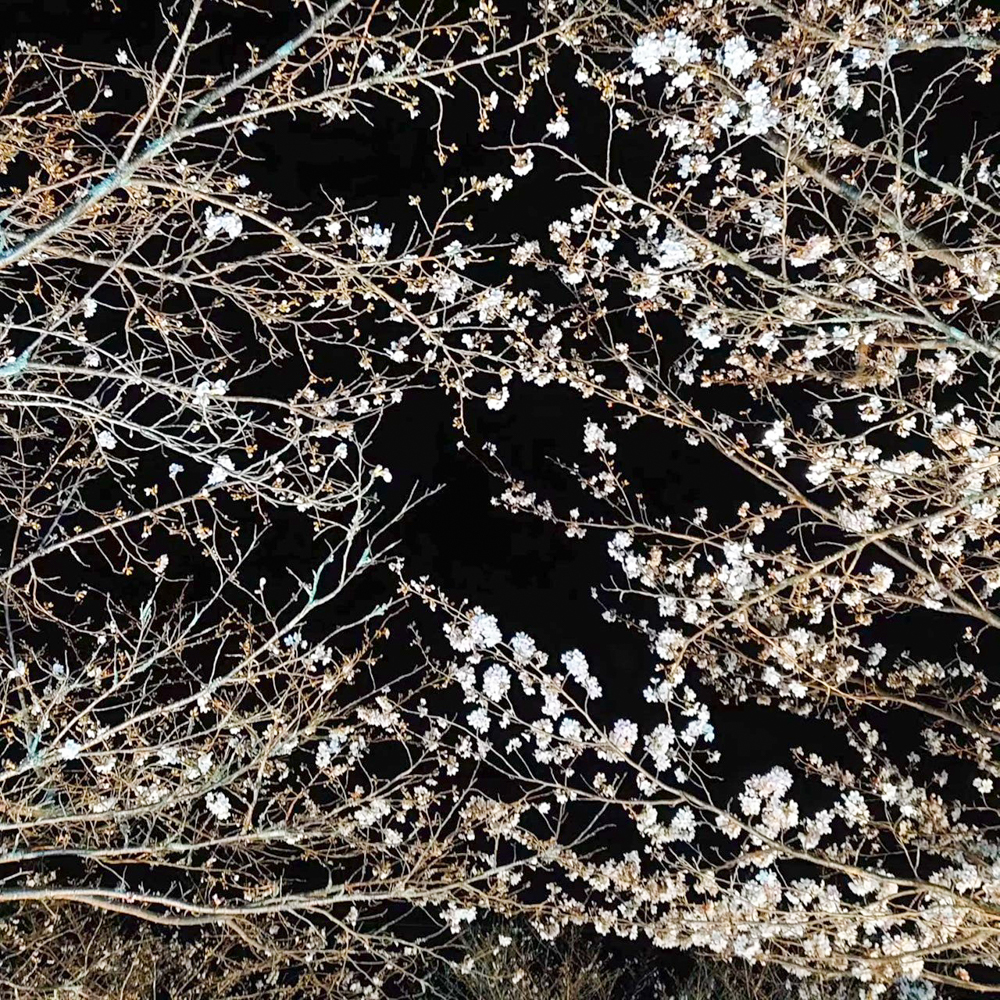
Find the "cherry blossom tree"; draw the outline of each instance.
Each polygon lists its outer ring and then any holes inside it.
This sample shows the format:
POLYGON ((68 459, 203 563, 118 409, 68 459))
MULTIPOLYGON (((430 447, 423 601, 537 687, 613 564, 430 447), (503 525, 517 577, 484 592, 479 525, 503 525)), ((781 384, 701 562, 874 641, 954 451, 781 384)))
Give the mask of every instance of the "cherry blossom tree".
POLYGON ((995 277, 995 138, 973 128, 991 86, 998 17, 974 5, 937 3, 728 4, 723 1, 616 10, 586 30, 577 51, 576 90, 565 93, 548 137, 511 146, 517 177, 550 161, 577 193, 577 208, 513 250, 511 285, 545 290, 545 308, 481 353, 482 372, 501 356, 522 382, 551 393, 561 384, 602 405, 582 426, 582 455, 561 465, 581 488, 582 502, 567 511, 506 465, 495 445, 481 459, 504 483, 496 503, 562 527, 571 538, 602 533, 616 571, 604 615, 645 637, 651 656, 641 721, 606 714, 600 699, 611 669, 571 648, 552 658, 523 633, 475 635, 482 614, 415 580, 407 584, 444 615, 457 658, 445 670, 463 690, 480 754, 511 786, 549 788, 548 816, 582 829, 596 813, 617 832, 595 859, 560 847, 551 831, 537 832, 565 877, 549 881, 539 928, 552 933, 569 924, 757 962, 774 961, 803 977, 854 978, 871 998, 904 979, 992 991, 998 962, 997 693, 990 652, 998 611, 995 277), (740 704, 812 720, 813 739, 739 784, 720 782, 734 762, 715 748, 718 710, 740 704), (679 436, 728 473, 725 493, 684 516, 666 516, 641 477, 679 436), (579 110, 605 129, 593 153, 563 144, 579 110), (950 163, 940 143, 957 143, 962 156, 950 163), (638 467, 621 469, 628 448, 641 454, 638 467))
POLYGON ((512 100, 544 75, 546 59, 589 14, 562 3, 531 13, 523 31, 488 2, 469 9, 428 4, 292 3, 267 10, 299 25, 282 41, 254 5, 191 0, 167 5, 162 45, 146 58, 124 43, 113 58, 21 43, 4 57, 0 159, 12 182, 0 194, 0 423, 0 504, 5 518, 0 813, 0 980, 8 996, 152 996, 160 985, 175 996, 381 995, 390 980, 418 976, 421 960, 480 907, 505 906, 531 854, 504 849, 505 811, 481 796, 458 750, 466 737, 425 699, 436 682, 403 661, 382 662, 391 623, 406 603, 389 574, 398 525, 425 495, 414 491, 393 509, 381 497, 393 474, 379 460, 379 427, 385 412, 439 377, 457 387, 466 371, 438 334, 444 315, 483 316, 496 305, 461 272, 487 250, 455 238, 468 202, 493 189, 476 177, 443 194, 439 211, 417 205, 409 230, 339 198, 306 208, 255 183, 255 136, 285 115, 333 127, 391 106, 427 120, 445 160, 441 96, 466 90, 488 116, 499 100, 490 79, 512 100), (255 44, 235 67, 220 63, 226 12, 255 44), (306 553, 288 565, 272 538, 307 533, 306 553))

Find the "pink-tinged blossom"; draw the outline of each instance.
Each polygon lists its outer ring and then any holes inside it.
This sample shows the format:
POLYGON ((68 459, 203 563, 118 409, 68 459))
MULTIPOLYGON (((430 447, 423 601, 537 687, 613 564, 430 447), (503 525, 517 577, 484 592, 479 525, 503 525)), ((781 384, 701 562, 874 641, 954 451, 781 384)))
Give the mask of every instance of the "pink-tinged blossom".
POLYGON ((790 255, 789 262, 795 267, 803 267, 818 261, 831 252, 832 248, 832 243, 828 235, 821 234, 809 237, 804 245, 790 255))
POLYGON ((721 832, 731 839, 738 837, 744 831, 739 822, 731 814, 725 813, 719 813, 715 819, 715 825, 721 832))

